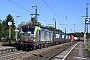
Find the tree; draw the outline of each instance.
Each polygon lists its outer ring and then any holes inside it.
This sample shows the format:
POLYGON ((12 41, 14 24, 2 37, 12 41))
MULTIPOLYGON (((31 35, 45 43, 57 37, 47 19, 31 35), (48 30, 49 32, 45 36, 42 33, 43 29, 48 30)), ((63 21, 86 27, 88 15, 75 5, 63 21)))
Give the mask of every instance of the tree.
POLYGON ((42 27, 40 26, 42 26, 40 22, 38 22, 38 26, 42 27))
POLYGON ((61 33, 63 32, 59 29, 56 29, 56 31, 60 32, 61 33))
POLYGON ((1 21, 3 20, 0 20, 0 41, 2 38, 2 30, 3 32, 2 26, 2 22, 1 21))
POLYGON ((33 17, 33 19, 31 16, 32 25, 36 25, 37 24, 37 20, 33 17))
MULTIPOLYGON (((19 23, 18 26, 19 30, 21 30, 21 27, 24 25, 26 25, 24 21, 22 21, 20 25, 19 23)), ((28 24, 28 23, 27 22, 27 24, 28 24)))
POLYGON ((2 38, 3 36, 5 41, 8 37, 8 33, 7 28, 8 30, 6 23, 6 21, 4 19, 2 22, 2 27, 3 25, 2 30, 2 38))
POLYGON ((9 37, 9 29, 8 22, 12 22, 11 29, 11 40, 15 40, 15 25, 13 17, 9 14, 6 18, 5 21, 2 22, 6 25, 4 25, 5 31, 5 33, 4 33, 7 40, 9 37))
POLYGON ((54 27, 50 26, 47 26, 45 27, 52 31, 54 31, 54 27))

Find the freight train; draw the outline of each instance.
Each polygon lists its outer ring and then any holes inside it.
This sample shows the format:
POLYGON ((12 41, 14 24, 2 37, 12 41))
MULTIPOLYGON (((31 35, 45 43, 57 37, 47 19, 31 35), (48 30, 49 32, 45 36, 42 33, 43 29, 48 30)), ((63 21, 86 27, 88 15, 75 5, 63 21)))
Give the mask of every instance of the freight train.
POLYGON ((47 47, 53 45, 55 45, 66 42, 70 42, 70 35, 62 33, 55 31, 51 31, 45 28, 36 26, 22 26, 22 28, 20 32, 20 39, 18 43, 21 49, 29 50, 29 49, 33 50, 34 49, 41 48, 44 47, 42 48, 47 47))

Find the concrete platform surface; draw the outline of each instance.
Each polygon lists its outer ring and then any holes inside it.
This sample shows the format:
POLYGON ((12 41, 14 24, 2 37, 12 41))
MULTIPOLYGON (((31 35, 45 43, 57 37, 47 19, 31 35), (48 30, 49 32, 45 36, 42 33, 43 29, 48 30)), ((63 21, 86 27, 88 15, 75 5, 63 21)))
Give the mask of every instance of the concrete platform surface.
POLYGON ((88 52, 85 47, 84 48, 83 42, 80 42, 71 52, 67 57, 65 60, 90 60, 89 55, 88 57, 88 52))

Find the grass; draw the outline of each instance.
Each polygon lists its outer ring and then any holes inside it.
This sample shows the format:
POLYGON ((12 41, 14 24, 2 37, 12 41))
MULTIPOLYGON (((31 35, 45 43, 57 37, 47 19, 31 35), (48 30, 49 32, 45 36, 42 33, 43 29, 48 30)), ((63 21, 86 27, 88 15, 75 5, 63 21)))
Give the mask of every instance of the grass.
MULTIPOLYGON (((0 42, 0 46, 9 44, 9 42, 0 42)), ((10 44, 15 44, 17 42, 14 41, 10 41, 10 44)))
POLYGON ((87 44, 87 49, 89 53, 89 58, 90 56, 90 41, 88 41, 87 44))
POLYGON ((0 46, 2 46, 2 43, 0 41, 0 46))
POLYGON ((15 44, 16 42, 15 41, 11 41, 11 44, 15 44))

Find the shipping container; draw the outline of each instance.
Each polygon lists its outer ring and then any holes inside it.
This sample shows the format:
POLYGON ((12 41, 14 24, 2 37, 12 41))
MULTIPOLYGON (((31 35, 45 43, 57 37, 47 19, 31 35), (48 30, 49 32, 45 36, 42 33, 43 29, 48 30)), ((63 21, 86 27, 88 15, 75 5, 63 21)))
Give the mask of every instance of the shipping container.
POLYGON ((65 40, 70 40, 70 38, 68 34, 65 34, 65 40))
POLYGON ((72 41, 74 41, 74 36, 72 34, 70 37, 71 42, 72 41))

